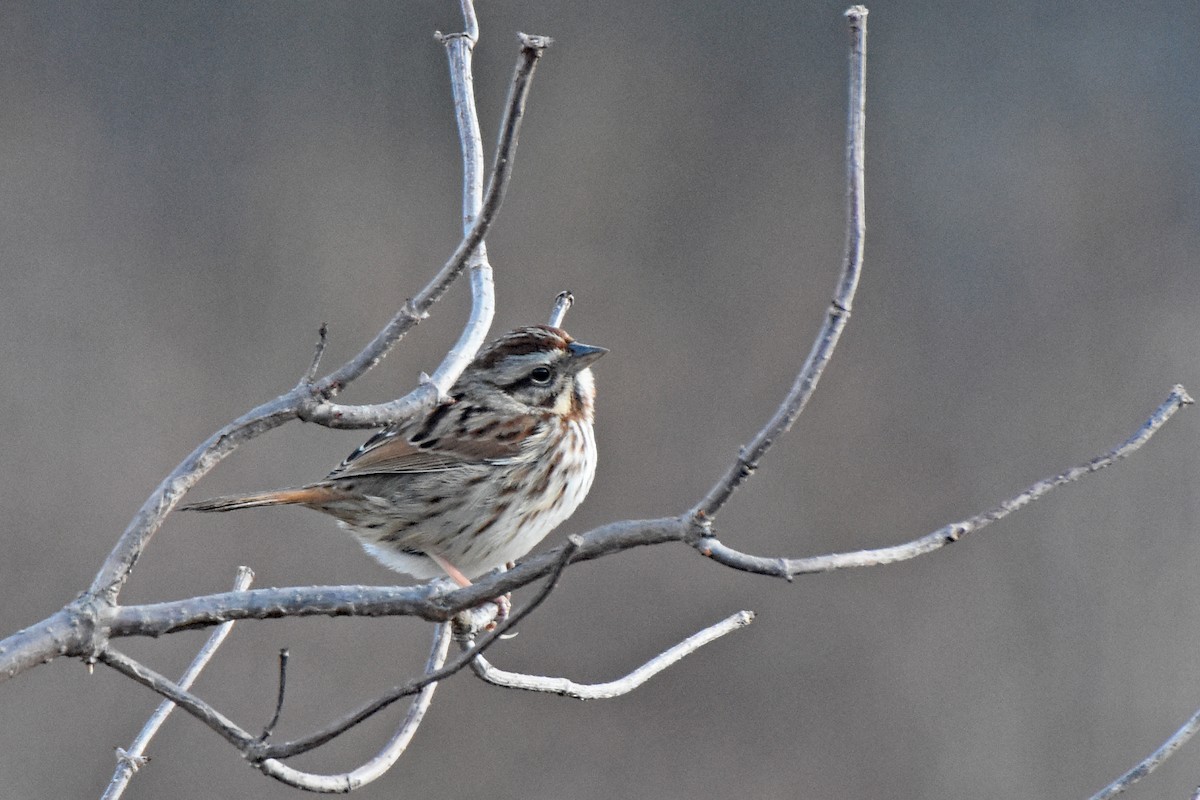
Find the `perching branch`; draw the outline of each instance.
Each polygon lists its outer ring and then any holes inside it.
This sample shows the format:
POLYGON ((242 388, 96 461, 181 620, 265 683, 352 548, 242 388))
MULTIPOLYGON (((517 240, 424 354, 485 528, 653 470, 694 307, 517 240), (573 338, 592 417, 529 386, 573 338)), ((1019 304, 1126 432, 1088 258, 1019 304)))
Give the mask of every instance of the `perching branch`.
POLYGON ((459 612, 525 586, 556 570, 565 556, 572 563, 600 558, 637 548, 674 542, 688 542, 703 555, 734 569, 789 579, 797 575, 894 563, 927 554, 1007 516, 1057 488, 1076 481, 1125 458, 1146 444, 1180 409, 1194 402, 1182 386, 1175 386, 1166 399, 1128 439, 1098 457, 1037 482, 988 511, 900 544, 876 549, 793 558, 747 555, 725 545, 714 536, 697 533, 689 511, 675 517, 614 522, 579 535, 577 545, 569 543, 524 561, 511 570, 485 577, 471 586, 446 593, 436 584, 413 587, 298 587, 218 594, 162 603, 117 608, 101 613, 98 624, 112 637, 147 635, 155 636, 212 625, 228 619, 269 619, 296 616, 416 616, 432 621, 447 621, 459 612))
POLYGON ((268 746, 262 750, 261 756, 269 758, 285 758, 307 752, 333 739, 402 698, 418 692, 426 686, 454 675, 499 640, 518 623, 540 606, 557 586, 562 575, 579 545, 579 537, 571 536, 558 551, 558 557, 550 573, 550 577, 528 603, 514 612, 490 631, 481 636, 474 646, 450 663, 427 673, 421 678, 393 688, 382 696, 322 730, 291 742, 268 746))
MULTIPOLYGON (((448 261, 426 287, 411 299, 358 355, 333 372, 308 387, 301 386, 254 409, 211 436, 167 476, 135 516, 92 583, 88 593, 113 603, 146 545, 180 497, 204 475, 241 444, 296 417, 331 427, 378 427, 439 400, 471 358, 460 353, 439 369, 438 383, 427 382, 399 400, 372 406, 357 407, 334 405, 327 400, 379 362, 406 332, 426 316, 430 307, 441 298, 465 268, 498 212, 510 177, 516 144, 534 67, 548 42, 544 37, 523 36, 491 175, 479 214, 448 261)), ((490 313, 485 309, 473 314, 463 338, 473 340, 485 336, 473 329, 490 323, 490 313)), ((0 660, 0 673, 6 671, 0 660)))
MULTIPOLYGON (((484 681, 501 687, 556 694, 584 700, 613 698, 629 693, 657 674, 709 643, 729 633, 749 625, 754 619, 753 612, 742 611, 700 631, 656 656, 620 679, 596 684, 582 684, 566 679, 509 672, 496 668, 479 654, 471 662, 472 671, 484 681)), ((470 639, 466 638, 459 641, 464 650, 469 647, 470 639)))
MULTIPOLYGON (((580 543, 573 535, 559 553, 549 578, 531 600, 478 640, 473 647, 448 664, 443 664, 446 655, 420 678, 395 687, 379 698, 326 727, 300 739, 277 744, 270 744, 255 736, 209 704, 180 685, 109 646, 96 655, 97 659, 173 702, 207 725, 232 744, 250 761, 257 764, 274 777, 287 776, 302 780, 301 773, 264 765, 268 760, 286 758, 308 752, 330 741, 404 697, 420 694, 429 687, 461 671, 540 605, 556 587, 566 566, 570 563, 580 543)), ((394 745, 388 744, 381 756, 394 745)), ((399 732, 392 742, 399 741, 399 732)))
MULTIPOLYGON (((291 391, 261 405, 214 433, 168 474, 134 516, 87 590, 79 599, 48 618, 0 641, 0 681, 60 655, 93 654, 102 648, 94 625, 101 608, 113 606, 130 572, 165 518, 185 492, 238 446, 290 420, 300 418, 335 427, 357 427, 383 424, 408 409, 437 400, 457 375, 452 367, 440 371, 445 386, 429 382, 395 403, 371 407, 361 414, 352 407, 334 406, 326 400, 380 361, 402 336, 422 318, 465 267, 493 221, 510 178, 517 139, 533 69, 548 41, 543 37, 524 36, 492 170, 479 213, 458 248, 430 283, 401 309, 357 356, 317 382, 299 385, 291 391)), ((479 325, 486 312, 472 313, 472 324, 479 325)))
MULTIPOLYGON (((53 657, 67 654, 97 659, 167 698, 159 712, 175 703, 219 733, 264 773, 296 788, 326 792, 346 792, 380 777, 401 755, 417 729, 438 683, 469 665, 482 680, 501 686, 589 699, 622 695, 710 641, 749 623, 753 615, 744 611, 692 636, 618 680, 595 685, 497 670, 483 656, 484 651, 541 604, 556 587, 567 565, 653 544, 682 541, 716 562, 738 570, 781 577, 898 562, 929 553, 1001 519, 1051 491, 1113 464, 1141 447, 1191 398, 1180 385, 1133 436, 1103 455, 1034 484, 990 510, 897 546, 800 558, 770 558, 742 553, 722 543, 714 533, 715 517, 807 405, 847 323, 863 265, 866 8, 857 5, 846 12, 852 36, 846 152, 847 220, 843 264, 825 321, 797 377, 778 409, 695 506, 677 516, 612 523, 570 540, 565 545, 463 589, 447 592, 441 583, 415 587, 300 587, 231 592, 164 603, 122 607, 116 602, 129 573, 163 520, 189 488, 239 445, 294 418, 336 428, 377 427, 443 400, 447 391, 484 341, 494 313, 494 292, 484 239, 504 198, 533 71, 550 39, 521 35, 521 53, 512 82, 490 176, 484 185, 482 141, 475 109, 471 61, 479 30, 471 0, 461 0, 466 31, 439 37, 447 50, 463 160, 463 237, 453 255, 427 285, 403 306, 360 353, 320 380, 316 376, 327 338, 324 325, 309 369, 294 389, 248 412, 208 438, 169 474, 133 518, 86 593, 55 615, 0 642, 0 680, 53 657), (191 669, 177 684, 112 648, 112 637, 154 635, 221 624, 210 641, 218 641, 234 620, 310 615, 345 616, 413 615, 439 623, 424 673, 319 731, 293 741, 270 745, 267 734, 257 738, 189 690, 191 669), (405 397, 375 405, 342 405, 331 402, 347 385, 377 364, 410 328, 418 324, 464 270, 470 273, 472 308, 460 336, 434 373, 405 397), (407 716, 381 752, 356 769, 332 776, 298 771, 278 760, 316 749, 400 699, 416 695, 407 716), (549 575, 533 600, 474 642, 464 637, 460 656, 447 664, 450 621, 457 614, 549 575)), ((1094 797, 1110 798, 1152 770, 1200 729, 1200 711, 1149 757, 1094 797)), ((153 719, 121 760, 106 797, 119 797, 156 726, 153 719)), ((549 324, 560 325, 573 299, 567 291, 558 296, 549 324)))

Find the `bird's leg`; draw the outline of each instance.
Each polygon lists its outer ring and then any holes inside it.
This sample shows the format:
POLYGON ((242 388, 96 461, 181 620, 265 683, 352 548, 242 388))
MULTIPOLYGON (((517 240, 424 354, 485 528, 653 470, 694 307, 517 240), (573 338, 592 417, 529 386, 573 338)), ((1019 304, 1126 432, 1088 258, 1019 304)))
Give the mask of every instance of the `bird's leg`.
POLYGON ((462 588, 467 588, 473 584, 461 571, 445 558, 433 552, 426 551, 426 555, 432 560, 457 584, 462 588))
MULTIPOLYGON (((445 558, 435 553, 426 551, 426 555, 438 565, 453 581, 463 588, 469 587, 473 584, 461 571, 445 558)), ((497 607, 497 614, 495 620, 487 626, 486 630, 491 630, 506 619, 511 611, 511 593, 497 598, 493 601, 497 607)), ((510 568, 515 565, 510 562, 506 569, 510 568)))

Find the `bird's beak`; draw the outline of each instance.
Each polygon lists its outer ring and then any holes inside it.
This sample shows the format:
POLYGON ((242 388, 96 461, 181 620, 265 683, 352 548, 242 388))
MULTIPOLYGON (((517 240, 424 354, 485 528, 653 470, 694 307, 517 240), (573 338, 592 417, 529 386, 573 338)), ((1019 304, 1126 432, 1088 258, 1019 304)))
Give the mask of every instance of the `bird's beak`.
POLYGON ((588 345, 578 342, 572 342, 566 347, 569 353, 571 366, 576 370, 580 370, 590 365, 604 355, 610 351, 606 348, 588 345))

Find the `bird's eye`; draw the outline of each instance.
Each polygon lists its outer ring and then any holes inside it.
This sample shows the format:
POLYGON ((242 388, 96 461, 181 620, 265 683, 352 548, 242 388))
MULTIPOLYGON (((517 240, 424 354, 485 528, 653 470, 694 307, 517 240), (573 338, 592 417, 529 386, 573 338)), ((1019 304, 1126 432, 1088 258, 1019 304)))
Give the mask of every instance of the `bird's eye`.
POLYGON ((536 384, 546 384, 550 382, 552 375, 552 371, 547 367, 541 366, 533 369, 529 374, 531 381, 536 384))

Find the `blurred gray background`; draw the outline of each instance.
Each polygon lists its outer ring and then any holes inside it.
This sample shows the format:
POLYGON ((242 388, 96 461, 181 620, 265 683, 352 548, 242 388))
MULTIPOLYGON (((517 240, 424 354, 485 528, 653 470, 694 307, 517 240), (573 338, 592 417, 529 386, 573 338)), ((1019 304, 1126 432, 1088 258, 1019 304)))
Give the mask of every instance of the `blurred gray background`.
MULTIPOLYGON (((0 500, 0 630, 7 634, 54 611, 85 587, 146 493, 204 436, 253 405, 291 387, 308 364, 318 324, 330 323, 329 364, 353 354, 458 243, 459 167, 444 55, 431 33, 461 27, 454 2, 77 3, 8 1, 0 5, 0 500)), ((359 798, 1086 797, 1145 755, 1200 706, 1200 625, 1194 579, 1200 564, 1200 412, 1185 411, 1136 456, 953 547, 901 565, 782 582, 726 571, 680 546, 635 551, 572 569, 556 595, 492 656, 503 667, 598 681, 615 677, 700 627, 745 607, 760 618, 623 699, 592 703, 494 690, 465 674, 445 684, 406 758, 359 798)), ((852 322, 810 408, 720 520, 723 540, 754 553, 795 556, 898 543, 986 508, 1036 480, 1108 449, 1135 429, 1178 381, 1200 390, 1200 3, 876 3, 870 13, 866 269, 852 322)), ((483 1, 475 77, 489 152, 522 30, 556 37, 536 77, 510 194, 488 244, 497 273, 497 330, 543 319, 556 291, 574 289, 573 333, 613 351, 598 367, 601 468, 590 499, 563 531, 688 508, 707 488, 790 386, 832 293, 843 241, 844 5, 825 2, 551 2, 483 1)), ((248 728, 265 725, 274 704, 277 648, 292 648, 290 690, 279 735, 303 734, 411 675, 427 655, 428 626, 408 619, 242 623, 197 688, 248 728)), ((0 795, 16 798, 95 797, 157 698, 110 671, 63 659, 0 685, 0 795)), ((123 597, 148 602, 225 590, 240 563, 256 569, 259 586, 396 581, 320 515, 278 508, 223 517, 173 517, 153 541, 123 597)), ((128 798, 298 797, 250 769, 208 728, 177 714, 156 743, 128 798)), ((366 435, 292 424, 239 451, 196 489, 198 497, 319 478, 366 435)), ((376 402, 405 392, 454 338, 468 306, 465 282, 347 400, 376 402)), ((366 758, 401 714, 397 708, 297 766, 339 772, 366 758)), ((1200 744, 1194 743, 1130 796, 1185 797, 1200 780, 1200 744)), ((195 633, 120 645, 170 675, 182 669, 204 636, 195 633)))

